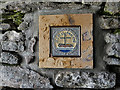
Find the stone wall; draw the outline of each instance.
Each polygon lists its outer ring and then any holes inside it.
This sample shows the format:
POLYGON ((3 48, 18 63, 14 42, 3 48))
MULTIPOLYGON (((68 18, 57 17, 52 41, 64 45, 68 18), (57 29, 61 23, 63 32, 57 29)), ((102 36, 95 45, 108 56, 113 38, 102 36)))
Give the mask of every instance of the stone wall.
POLYGON ((0 62, 0 86, 6 90, 5 86, 10 87, 8 90, 15 88, 29 88, 33 89, 42 88, 53 88, 57 89, 70 88, 83 88, 86 90, 86 88, 91 89, 102 89, 119 90, 120 86, 120 81, 119 77, 120 73, 120 31, 120 2, 98 2, 94 3, 84 2, 85 3, 77 2, 71 2, 67 3, 67 2, 62 3, 56 2, 43 2, 27 0, 17 1, 18 0, 12 1, 7 0, 3 1, 0 1, 1 5, 0 10, 0 62), (93 45, 94 43, 94 69, 90 70, 82 69, 44 69, 38 67, 39 59, 39 26, 38 21, 39 15, 44 15, 63 14, 67 14, 71 14, 92 13, 93 15, 94 33, 93 31, 94 40, 93 45))

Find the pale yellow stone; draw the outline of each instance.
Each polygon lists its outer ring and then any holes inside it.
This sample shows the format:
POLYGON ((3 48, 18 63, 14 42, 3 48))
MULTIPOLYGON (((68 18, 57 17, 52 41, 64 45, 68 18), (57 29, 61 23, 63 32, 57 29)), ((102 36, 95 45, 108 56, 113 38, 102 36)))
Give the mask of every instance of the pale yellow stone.
POLYGON ((93 18, 92 14, 65 14, 63 15, 40 15, 39 20, 39 67, 42 68, 83 68, 92 69, 93 67, 93 38, 92 34, 93 30, 93 18), (53 57, 50 52, 50 26, 81 26, 81 57, 53 57), (83 41, 82 33, 83 35, 85 32, 89 32, 90 36, 91 39, 87 41, 83 41), (74 22, 70 22, 70 18, 72 21, 74 22))

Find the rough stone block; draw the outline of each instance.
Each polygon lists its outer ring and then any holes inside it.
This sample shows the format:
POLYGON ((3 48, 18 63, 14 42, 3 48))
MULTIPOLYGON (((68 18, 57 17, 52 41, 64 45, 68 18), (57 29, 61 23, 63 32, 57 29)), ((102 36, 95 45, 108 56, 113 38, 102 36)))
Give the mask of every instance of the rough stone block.
POLYGON ((85 4, 98 7, 99 6, 101 6, 102 2, 88 2, 87 0, 83 0, 85 1, 84 4, 85 4))
POLYGON ((118 18, 108 17, 109 18, 101 17, 100 22, 100 27, 103 29, 115 29, 120 27, 120 22, 118 18))
POLYGON ((10 29, 11 26, 10 25, 6 23, 2 23, 1 25, 0 23, 0 30, 6 30, 10 29))
POLYGON ((115 14, 120 12, 120 3, 118 2, 107 2, 105 5, 104 11, 110 13, 111 14, 115 14))
POLYGON ((44 77, 40 75, 36 72, 35 71, 24 68, 22 68, 18 66, 12 66, 14 67, 8 66, 0 66, 0 86, 5 86, 17 88, 53 88, 52 84, 51 86, 50 83, 49 79, 44 77))
POLYGON ((0 62, 2 63, 13 64, 18 64, 18 58, 12 54, 11 54, 7 52, 3 52, 2 51, 1 56, 0 62))
POLYGON ((106 48, 106 52, 108 55, 109 56, 113 56, 120 57, 120 46, 119 48, 120 44, 120 43, 111 43, 107 45, 106 48))
POLYGON ((29 23, 25 22, 23 22, 19 25, 18 29, 21 30, 27 30, 29 26, 29 23))
POLYGON ((28 30, 33 24, 32 25, 34 17, 34 13, 27 13, 26 15, 25 13, 23 20, 24 18, 24 22, 23 22, 19 25, 18 30, 28 30))
POLYGON ((3 41, 17 41, 18 42, 26 40, 25 39, 25 37, 23 33, 19 33, 15 31, 9 31, 5 32, 2 38, 3 41))
POLYGON ((11 51, 19 52, 23 52, 25 48, 24 45, 24 43, 23 42, 19 42, 5 41, 1 41, 2 49, 2 50, 11 51))
MULTIPOLYGON (((39 67, 42 68, 87 68, 92 69, 93 67, 93 21, 92 14, 67 14, 63 15, 40 15, 39 20, 39 67), (64 52, 65 54, 61 56, 57 57, 52 54, 54 53, 51 53, 51 50, 54 50, 61 55, 60 53, 64 53, 59 51, 61 50, 62 51, 68 51, 72 50, 71 52, 64 52), (79 54, 76 58, 74 55, 75 55, 74 52, 75 48, 78 44, 78 47, 75 49, 79 49, 80 55, 79 57, 79 54), (80 27, 79 31, 78 29, 73 29, 78 26, 80 27), (68 56, 70 57, 66 57, 68 54, 72 52, 73 51, 73 53, 68 56), (73 49, 69 48, 70 46, 74 48, 73 49), (55 29, 55 30, 52 34, 53 29, 55 29), (66 38, 68 39, 69 36, 69 40, 65 40, 67 39, 66 38), (74 39, 77 37, 78 37, 78 39, 74 39), (51 45, 55 45, 55 47, 53 46, 51 45), (80 42, 80 44, 78 43, 77 42, 80 42), (71 27, 71 29, 68 28, 71 27), (80 34, 77 33, 81 32, 80 33, 80 34), (52 44, 50 43, 51 41, 52 43, 52 44), (65 48, 66 46, 68 48, 65 48), (78 48, 79 46, 80 48, 80 49, 78 48), (52 28, 55 27, 57 28, 52 28), (57 35, 52 35, 55 34, 57 35), (64 38, 62 38, 63 36, 64 38), (66 39, 64 40, 62 39, 66 39), (58 43, 57 41, 58 39, 58 43), (73 42, 74 40, 75 42, 73 42), (56 41, 56 45, 55 43, 56 41), (56 50, 55 48, 56 46, 56 50), (64 48, 62 48, 63 46, 64 48), (70 44, 67 44, 68 43, 70 44)), ((75 52, 77 52, 76 50, 75 52)))
POLYGON ((120 59, 116 58, 108 57, 107 59, 105 56, 103 60, 109 65, 120 65, 120 59))
POLYGON ((105 36, 105 41, 108 43, 112 43, 119 42, 119 38, 118 37, 117 38, 118 34, 113 34, 107 33, 105 36))
POLYGON ((34 3, 30 2, 28 3, 24 2, 20 2, 16 1, 16 2, 11 1, 10 3, 9 1, 7 5, 6 3, 6 7, 8 10, 12 10, 21 11, 22 13, 26 13, 34 11, 38 9, 37 6, 38 8, 38 3, 34 3))
POLYGON ((112 73, 104 72, 59 72, 56 76, 55 78, 55 82, 58 87, 71 88, 93 88, 100 89, 105 88, 103 89, 108 88, 113 88, 115 86, 116 80, 116 75, 112 73))

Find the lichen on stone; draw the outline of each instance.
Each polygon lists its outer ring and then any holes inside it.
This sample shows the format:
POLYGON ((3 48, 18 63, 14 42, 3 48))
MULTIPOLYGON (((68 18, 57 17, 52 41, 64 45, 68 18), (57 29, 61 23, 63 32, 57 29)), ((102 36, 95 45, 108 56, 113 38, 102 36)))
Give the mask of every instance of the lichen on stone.
POLYGON ((116 29, 114 32, 115 35, 117 33, 120 34, 120 29, 116 29))
POLYGON ((6 20, 12 20, 13 22, 16 26, 20 25, 23 21, 22 18, 24 17, 24 13, 21 13, 21 11, 12 10, 8 12, 11 12, 9 14, 5 13, 2 14, 3 21, 1 22, 4 22, 6 20), (5 20, 4 21, 4 19, 5 19, 5 20))
POLYGON ((105 4, 104 11, 109 13, 110 15, 114 15, 119 12, 120 3, 118 2, 108 2, 105 4))
POLYGON ((113 16, 113 14, 108 11, 106 11, 102 10, 98 12, 100 16, 101 15, 113 16))

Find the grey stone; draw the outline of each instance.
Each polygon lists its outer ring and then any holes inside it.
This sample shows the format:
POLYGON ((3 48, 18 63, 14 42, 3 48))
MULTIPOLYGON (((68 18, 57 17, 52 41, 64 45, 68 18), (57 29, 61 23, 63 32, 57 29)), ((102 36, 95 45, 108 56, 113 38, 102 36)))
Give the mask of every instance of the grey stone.
POLYGON ((2 38, 3 41, 17 41, 18 42, 26 40, 25 39, 25 37, 23 33, 19 33, 15 31, 9 31, 5 32, 5 33, 2 38))
POLYGON ((7 30, 11 28, 11 26, 10 25, 6 23, 2 23, 1 25, 0 23, 0 30, 7 30))
POLYGON ((34 51, 34 47, 37 41, 36 38, 38 37, 34 37, 30 39, 32 40, 29 41, 28 47, 28 50, 33 53, 34 51))
POLYGON ((24 57, 27 64, 29 64, 34 61, 35 55, 33 53, 29 52, 24 52, 24 57))
POLYGON ((120 27, 120 23, 118 19, 119 18, 115 18, 109 17, 107 18, 101 17, 100 21, 99 24, 100 22, 100 27, 103 29, 112 29, 119 28, 120 27))
POLYGON ((6 66, 0 66, 0 86, 5 86, 17 88, 53 88, 52 84, 51 86, 50 83, 49 79, 44 77, 40 75, 36 72, 32 70, 26 68, 22 68, 18 66, 12 66, 14 67, 6 66))
POLYGON ((14 10, 21 11, 23 13, 33 12, 37 10, 43 10, 48 9, 46 10, 55 9, 74 9, 72 10, 76 9, 80 9, 84 8, 88 9, 89 8, 89 10, 87 10, 87 12, 94 13, 100 9, 101 8, 100 5, 102 3, 98 3, 94 4, 94 3, 89 5, 92 5, 90 7, 87 7, 87 5, 80 3, 81 4, 69 3, 64 3, 62 4, 50 2, 43 2, 45 3, 39 2, 32 2, 32 1, 28 3, 24 2, 20 2, 16 1, 17 2, 11 2, 7 4, 6 8, 9 10, 14 10))
POLYGON ((23 33, 18 33, 15 31, 7 31, 7 33, 6 31, 2 37, 1 46, 2 44, 2 49, 4 50, 11 51, 20 52, 24 51, 24 42, 25 38, 23 33))
POLYGON ((22 4, 22 7, 25 7, 25 3, 21 3, 21 4, 20 6, 20 4, 17 0, 16 2, 8 2, 6 6, 6 9, 11 10, 16 10, 16 8, 18 12, 19 11, 21 10, 21 6, 22 4))
MULTIPOLYGON (((87 14, 89 12, 90 13, 94 13, 99 10, 100 10, 101 6, 99 6, 103 3, 101 2, 89 2, 86 0, 81 0, 81 3, 83 4, 80 4, 80 1, 78 5, 80 6, 77 6, 77 4, 74 6, 78 7, 75 9, 81 9, 79 10, 83 9, 87 9, 87 14)), ((62 6, 61 5, 61 7, 62 7, 62 6)), ((73 6, 73 8, 74 8, 74 7, 73 6)), ((83 11, 84 13, 84 10, 83 11)), ((82 13, 82 12, 81 11, 81 13, 82 13)))
POLYGON ((117 33, 115 34, 118 41, 119 43, 120 41, 120 33, 117 33))
POLYGON ((85 1, 84 4, 87 4, 93 6, 99 6, 103 3, 101 2, 87 2, 87 0, 83 0, 85 1))
POLYGON ((22 13, 26 13, 31 11, 31 6, 30 5, 25 3, 26 2, 21 2, 23 3, 18 3, 18 6, 16 6, 16 10, 18 10, 22 12, 22 13))
POLYGON ((105 11, 111 13, 109 14, 114 14, 119 12, 120 10, 120 3, 118 2, 109 2, 105 4, 104 12, 105 11))
POLYGON ((29 26, 29 23, 27 22, 23 22, 19 25, 18 30, 27 30, 29 26))
POLYGON ((2 50, 11 51, 19 52, 23 52, 25 48, 24 45, 24 43, 23 42, 19 42, 5 41, 1 41, 2 49, 2 50))
POLYGON ((120 43, 111 43, 107 45, 106 48, 106 52, 108 55, 109 56, 113 56, 120 57, 120 43))
POLYGON ((30 27, 32 26, 33 18, 34 18, 34 14, 32 13, 26 13, 23 19, 24 19, 24 22, 23 22, 19 25, 18 30, 26 30, 30 27))
POLYGON ((0 61, 1 63, 14 64, 18 64, 18 58, 12 54, 7 52, 3 52, 1 53, 1 57, 0 61))
POLYGON ((108 43, 113 43, 118 42, 116 35, 114 34, 107 33, 105 36, 105 41, 108 43))
POLYGON ((97 11, 101 8, 101 6, 102 2, 89 2, 86 0, 84 0, 84 4, 89 6, 89 8, 90 8, 96 12, 97 11))
POLYGON ((30 12, 32 13, 27 13, 25 14, 23 19, 25 20, 23 21, 29 22, 33 21, 34 15, 34 13, 30 12))
POLYGON ((5 13, 4 11, 0 9, 0 17, 2 17, 2 14, 5 13))
POLYGON ((15 2, 8 2, 6 6, 6 9, 11 10, 21 11, 21 13, 26 13, 31 12, 37 10, 37 6, 38 7, 36 4, 38 3, 33 3, 31 2, 27 3, 22 1, 22 2, 17 1, 15 2))
POLYGON ((104 38, 107 44, 108 43, 120 43, 120 34, 118 33, 115 34, 111 33, 107 33, 104 38))
POLYGON ((0 35, 0 42, 1 42, 3 34, 1 32, 0 35))
POLYGON ((71 88, 95 88, 93 89, 97 88, 95 89, 106 88, 111 88, 115 86, 116 76, 115 74, 106 72, 95 72, 97 73, 93 72, 72 72, 68 71, 70 72, 60 72, 56 75, 55 82, 58 87, 71 88))
POLYGON ((116 43, 116 50, 119 51, 120 51, 120 43, 116 43))
POLYGON ((6 2, 5 9, 12 10, 14 10, 15 6, 15 2, 6 2))
POLYGON ((116 52, 114 44, 108 44, 104 47, 106 48, 106 52, 108 56, 112 56, 116 54, 116 52))
POLYGON ((109 58, 105 57, 104 58, 103 60, 109 65, 120 65, 120 59, 116 58, 108 57, 109 58))
POLYGON ((31 12, 33 12, 39 9, 39 3, 37 2, 32 2, 28 5, 31 7, 31 12))

